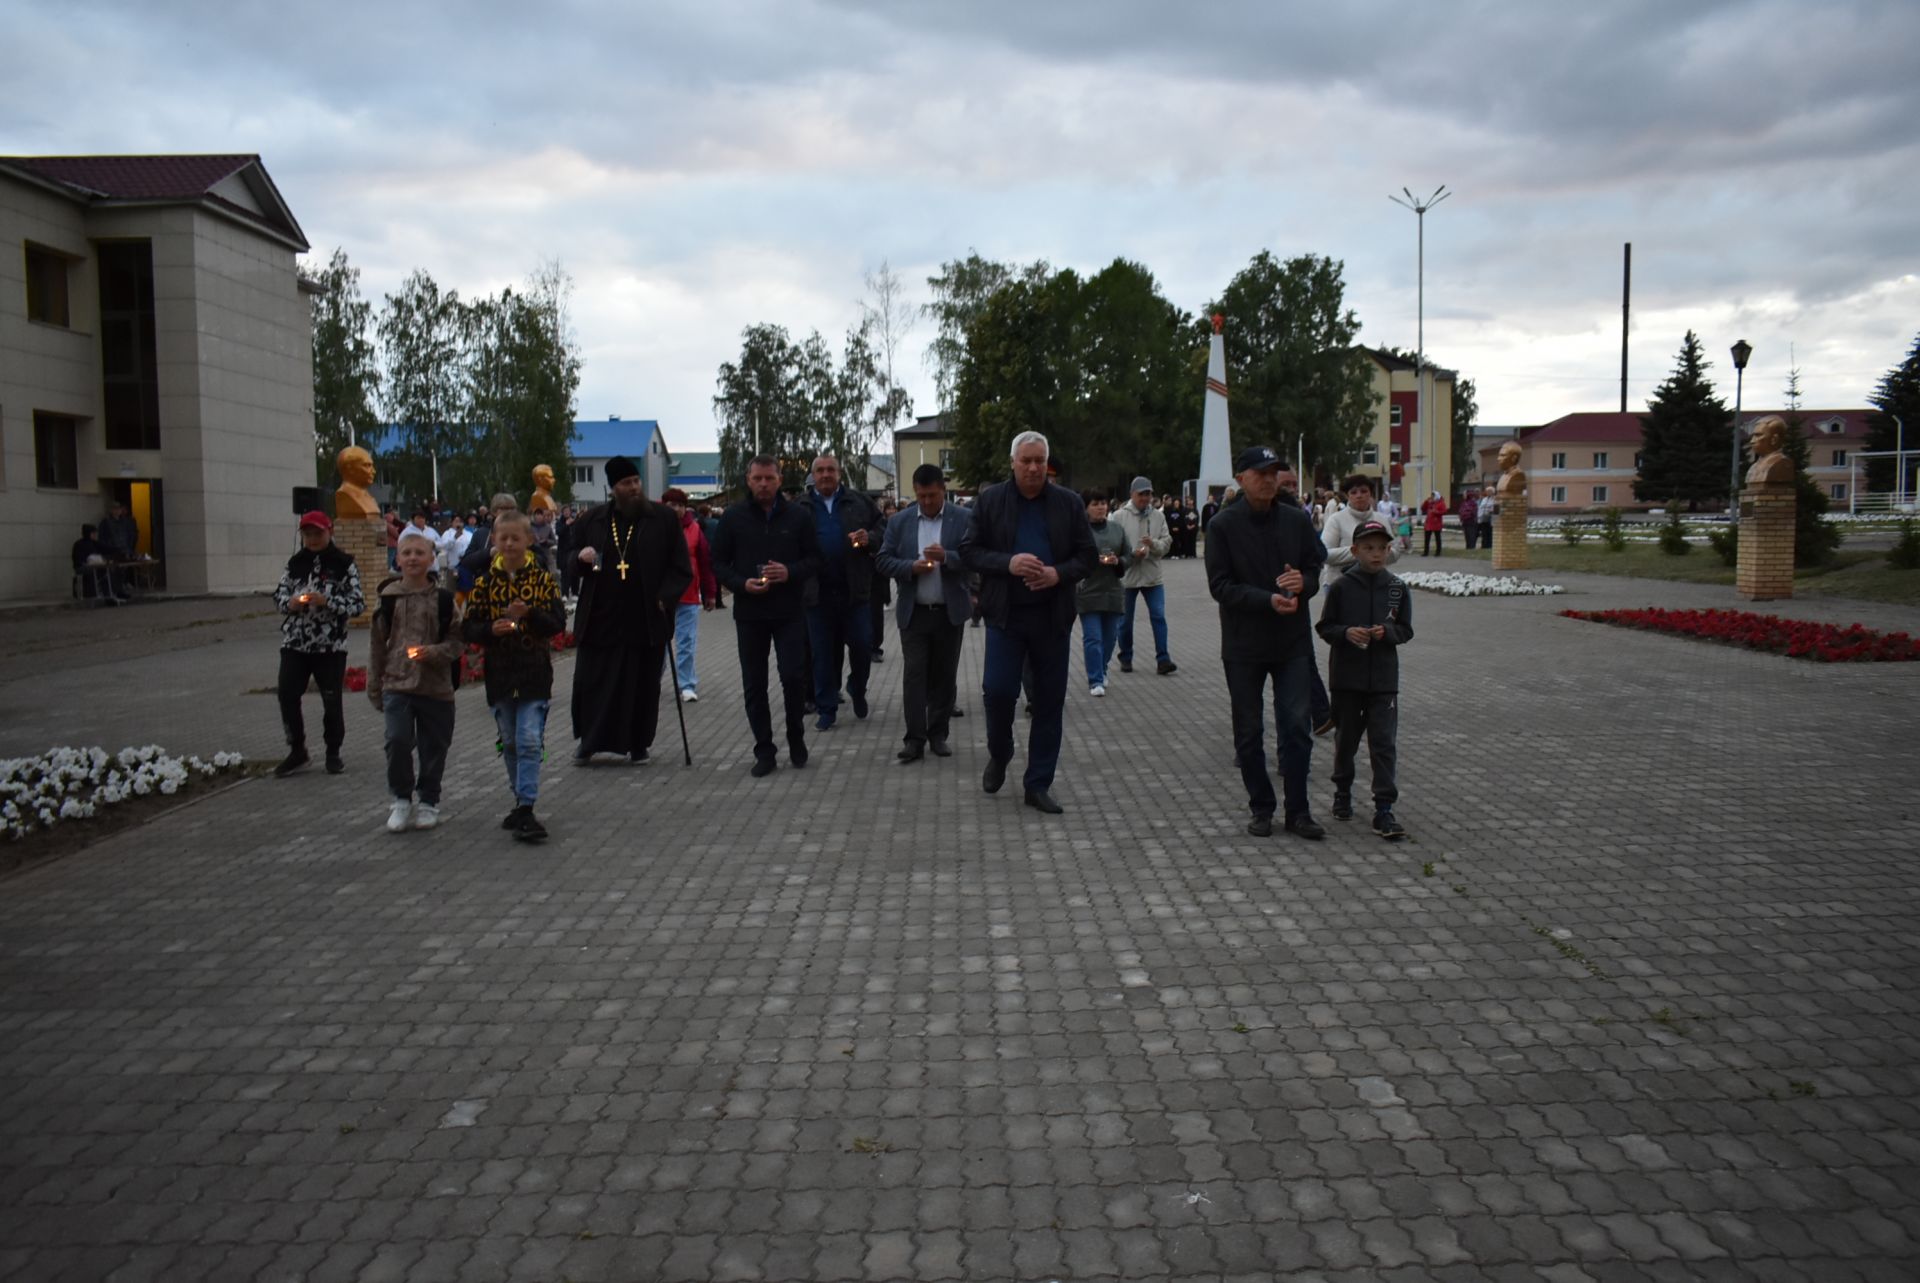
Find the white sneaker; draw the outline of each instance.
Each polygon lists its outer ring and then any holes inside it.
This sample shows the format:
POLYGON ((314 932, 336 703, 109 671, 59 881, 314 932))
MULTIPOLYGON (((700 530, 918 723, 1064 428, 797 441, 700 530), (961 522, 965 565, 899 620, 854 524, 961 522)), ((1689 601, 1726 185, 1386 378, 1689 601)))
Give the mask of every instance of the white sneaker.
POLYGON ((1107 692, 1104 685, 1096 685, 1091 688, 1090 693, 1092 697, 1099 698, 1104 698, 1107 692))
POLYGON ((697 702, 698 696, 694 690, 690 689, 681 689, 680 696, 682 702, 697 702))
POLYGON ((438 807, 422 803, 416 809, 414 815, 414 827, 421 830, 436 828, 439 818, 438 807))
POLYGON ((412 817, 413 805, 411 800, 397 799, 392 801, 390 813, 386 826, 389 832, 398 833, 405 831, 409 826, 412 817))

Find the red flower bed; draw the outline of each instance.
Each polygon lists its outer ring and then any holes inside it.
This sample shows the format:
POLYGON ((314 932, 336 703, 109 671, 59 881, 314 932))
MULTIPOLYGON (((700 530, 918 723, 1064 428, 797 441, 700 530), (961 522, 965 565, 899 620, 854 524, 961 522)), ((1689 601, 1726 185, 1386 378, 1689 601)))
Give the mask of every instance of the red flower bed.
POLYGON ((1650 631, 1670 633, 1820 662, 1849 662, 1920 661, 1920 644, 1904 632, 1882 633, 1857 624, 1842 626, 1729 610, 1676 610, 1647 608, 1631 610, 1561 611, 1567 617, 1650 631))
POLYGON ((367 686, 368 678, 368 670, 364 667, 352 666, 345 669, 344 680, 344 686, 347 691, 354 692, 364 692, 367 686))

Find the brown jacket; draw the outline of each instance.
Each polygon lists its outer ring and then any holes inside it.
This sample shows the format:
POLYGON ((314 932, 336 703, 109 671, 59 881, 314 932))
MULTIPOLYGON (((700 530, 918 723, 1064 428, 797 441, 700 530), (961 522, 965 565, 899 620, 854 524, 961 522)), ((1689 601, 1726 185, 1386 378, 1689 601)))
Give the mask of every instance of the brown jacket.
POLYGON ((392 692, 445 700, 453 699, 452 665, 458 662, 464 647, 457 616, 442 638, 440 588, 431 582, 421 590, 409 590, 398 577, 383 584, 378 591, 378 603, 372 623, 367 693, 375 708, 381 707, 383 693, 392 692), (423 648, 418 660, 406 656, 409 647, 423 648))

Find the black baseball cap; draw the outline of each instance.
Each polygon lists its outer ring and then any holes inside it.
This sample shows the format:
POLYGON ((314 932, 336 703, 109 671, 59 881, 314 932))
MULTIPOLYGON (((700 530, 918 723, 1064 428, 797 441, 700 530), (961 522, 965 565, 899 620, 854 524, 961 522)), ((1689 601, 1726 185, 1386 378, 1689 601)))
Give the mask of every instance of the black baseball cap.
POLYGON ((1376 535, 1389 540, 1393 538, 1392 532, 1384 522, 1376 519, 1367 519, 1359 523, 1352 533, 1351 540, 1356 543, 1364 537, 1376 535))
POLYGON ((1284 466, 1284 460, 1269 446, 1260 445, 1250 447, 1242 451, 1236 460, 1235 473, 1251 470, 1262 470, 1284 466))

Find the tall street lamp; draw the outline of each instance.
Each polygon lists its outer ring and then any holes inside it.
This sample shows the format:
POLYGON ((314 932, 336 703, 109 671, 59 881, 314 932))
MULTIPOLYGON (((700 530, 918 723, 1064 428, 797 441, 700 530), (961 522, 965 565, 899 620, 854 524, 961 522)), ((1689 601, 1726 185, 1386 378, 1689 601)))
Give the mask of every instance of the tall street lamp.
MULTIPOLYGON (((1424 213, 1451 195, 1442 184, 1425 198, 1416 197, 1403 185, 1404 198, 1390 194, 1389 199, 1416 213, 1418 233, 1416 379, 1416 421, 1430 446, 1435 438, 1426 411, 1424 368, 1424 213)), ((1431 452, 1421 455, 1424 479, 1431 481, 1431 452)))
POLYGON ((1739 468, 1740 452, 1740 420, 1743 385, 1743 374, 1752 352, 1752 346, 1743 339, 1736 342, 1730 350, 1736 370, 1736 407, 1732 433, 1730 461, 1729 518, 1734 525, 1738 523, 1739 468))

